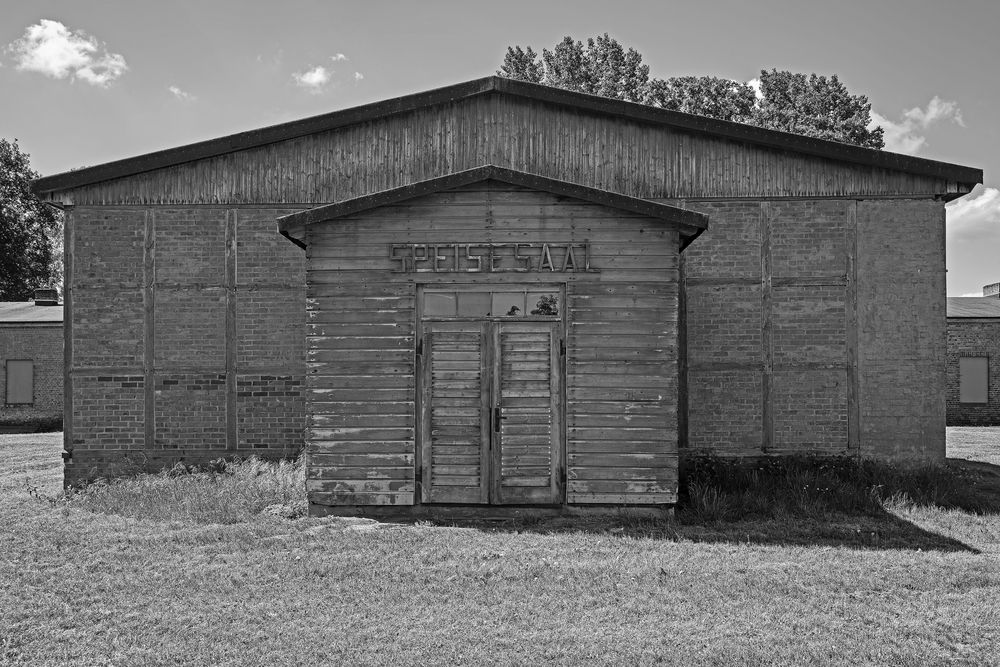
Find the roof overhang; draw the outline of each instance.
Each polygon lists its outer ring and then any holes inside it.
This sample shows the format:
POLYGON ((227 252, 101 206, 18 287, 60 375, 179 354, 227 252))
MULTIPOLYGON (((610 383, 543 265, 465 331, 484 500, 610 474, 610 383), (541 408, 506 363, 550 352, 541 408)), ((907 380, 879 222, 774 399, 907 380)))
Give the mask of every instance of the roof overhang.
POLYGON ((762 146, 878 168, 934 177, 969 188, 983 180, 983 171, 979 169, 872 149, 674 111, 495 76, 491 76, 445 87, 299 120, 41 178, 34 181, 32 187, 37 194, 57 192, 288 140, 462 99, 491 93, 522 97, 655 125, 660 125, 734 140, 762 146))
POLYGON ((708 227, 708 217, 703 214, 664 204, 496 166, 487 165, 380 192, 322 206, 278 218, 278 232, 299 246, 305 248, 305 231, 308 226, 333 220, 382 206, 390 205, 442 191, 491 180, 573 198, 645 216, 676 226, 680 234, 682 250, 708 227))

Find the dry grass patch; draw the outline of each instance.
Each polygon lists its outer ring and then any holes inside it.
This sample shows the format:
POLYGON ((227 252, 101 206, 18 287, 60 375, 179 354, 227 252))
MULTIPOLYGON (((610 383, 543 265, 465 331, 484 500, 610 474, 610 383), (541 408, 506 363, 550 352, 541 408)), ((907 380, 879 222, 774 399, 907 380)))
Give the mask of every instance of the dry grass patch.
POLYGON ((190 469, 179 466, 169 471, 109 481, 103 480, 67 494, 65 501, 84 509, 136 519, 227 524, 249 521, 265 511, 291 518, 305 515, 306 509, 304 464, 301 459, 296 461, 266 462, 256 458, 237 461, 217 460, 205 469, 190 469))

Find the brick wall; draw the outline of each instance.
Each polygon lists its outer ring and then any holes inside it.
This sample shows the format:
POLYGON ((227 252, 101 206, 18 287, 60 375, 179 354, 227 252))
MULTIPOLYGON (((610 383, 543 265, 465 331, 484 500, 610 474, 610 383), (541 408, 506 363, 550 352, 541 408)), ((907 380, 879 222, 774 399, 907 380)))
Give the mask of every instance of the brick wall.
POLYGON ((197 465, 222 456, 259 454, 268 457, 293 455, 302 447, 304 423, 304 253, 275 232, 276 218, 292 210, 191 207, 81 207, 70 212, 71 275, 67 282, 71 298, 72 350, 72 421, 67 426, 67 447, 74 454, 65 469, 68 485, 103 476, 168 467, 180 461, 197 465))
POLYGON ((971 319, 949 318, 947 322, 947 375, 946 404, 947 426, 1000 426, 1000 319, 971 319), (960 392, 959 359, 964 356, 988 357, 988 395, 986 404, 960 403, 960 392))
POLYGON ((688 202, 688 206, 711 216, 709 230, 685 251, 684 272, 686 293, 688 416, 687 447, 692 451, 735 456, 807 453, 843 454, 849 451, 848 260, 852 201, 782 201, 746 200, 725 202, 688 202))
POLYGON ((140 448, 144 446, 144 395, 145 377, 141 374, 114 374, 116 375, 82 376, 74 377, 73 418, 73 435, 75 443, 92 449, 109 450, 140 448))
POLYGON ((49 324, 0 325, 0 427, 15 427, 30 428, 42 423, 54 425, 61 422, 63 410, 63 331, 61 323, 49 324), (34 362, 34 392, 32 405, 8 406, 6 388, 6 360, 30 360, 34 362))
POLYGON ((686 309, 687 448, 691 451, 740 456, 798 453, 856 454, 910 462, 944 459, 944 273, 943 204, 930 200, 816 200, 683 201, 683 205, 710 215, 710 228, 685 251, 683 267, 686 309))
POLYGON ((859 366, 859 397, 861 454, 901 462, 944 461, 945 452, 945 372, 946 336, 945 231, 943 203, 931 200, 858 201, 857 299, 859 366))

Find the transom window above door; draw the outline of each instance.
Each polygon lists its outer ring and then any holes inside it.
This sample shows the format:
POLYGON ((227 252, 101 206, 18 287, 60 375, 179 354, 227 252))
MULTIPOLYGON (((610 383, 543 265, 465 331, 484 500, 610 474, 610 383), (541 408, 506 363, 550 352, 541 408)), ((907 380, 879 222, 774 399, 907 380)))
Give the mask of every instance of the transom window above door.
POLYGON ((558 319, 561 315, 561 290, 557 287, 546 288, 534 286, 529 288, 491 286, 482 288, 452 289, 425 288, 423 295, 422 309, 422 318, 532 318, 558 319))

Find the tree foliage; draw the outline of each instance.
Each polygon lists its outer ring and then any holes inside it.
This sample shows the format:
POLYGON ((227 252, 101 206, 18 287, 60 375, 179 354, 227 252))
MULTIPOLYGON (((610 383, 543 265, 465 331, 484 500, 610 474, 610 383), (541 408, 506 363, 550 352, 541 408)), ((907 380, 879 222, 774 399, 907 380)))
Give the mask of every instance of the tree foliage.
POLYGON ((871 105, 865 95, 852 95, 834 74, 830 77, 761 69, 758 86, 711 76, 684 76, 665 79, 651 78, 639 52, 632 48, 627 49, 606 33, 584 43, 567 36, 551 50, 543 49, 540 55, 531 48, 509 47, 497 75, 506 77, 683 112, 879 149, 884 146, 882 127, 868 128, 871 123, 871 105))
POLYGON ((650 82, 644 103, 666 109, 731 121, 747 123, 752 122, 756 100, 755 89, 748 84, 721 78, 706 76, 671 77, 666 80, 654 79, 650 82))
POLYGON ((0 137, 0 301, 22 301, 30 299, 35 288, 48 286, 61 279, 61 270, 53 261, 61 256, 61 216, 50 207, 43 204, 31 193, 30 182, 39 175, 31 169, 28 155, 20 151, 16 139, 12 142, 0 137))
POLYGON ((879 149, 884 147, 883 131, 882 127, 867 128, 871 121, 871 105, 865 95, 851 95, 835 74, 829 77, 799 74, 774 69, 769 72, 762 70, 760 77, 761 102, 754 111, 753 124, 773 129, 879 149))

